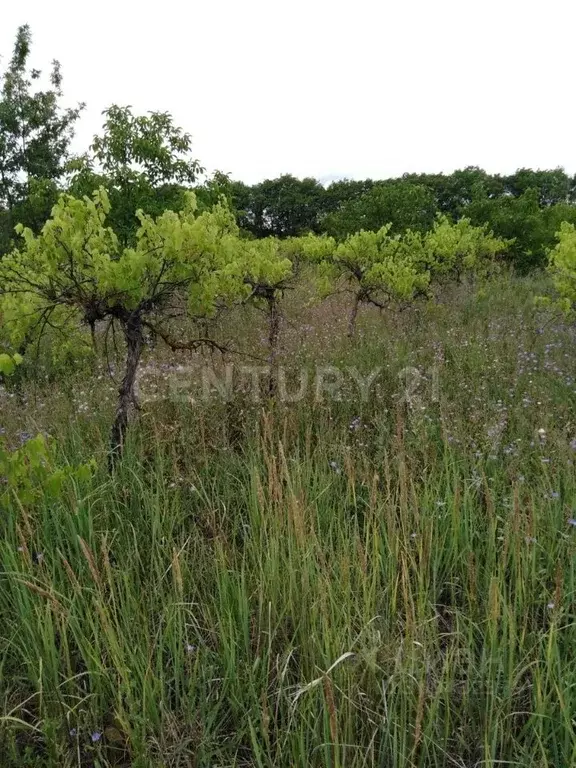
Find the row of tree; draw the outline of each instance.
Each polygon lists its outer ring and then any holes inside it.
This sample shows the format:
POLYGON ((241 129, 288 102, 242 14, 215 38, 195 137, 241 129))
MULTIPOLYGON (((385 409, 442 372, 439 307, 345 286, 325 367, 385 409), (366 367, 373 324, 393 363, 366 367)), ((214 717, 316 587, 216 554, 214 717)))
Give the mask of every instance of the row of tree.
POLYGON ((186 189, 195 188, 200 208, 208 209, 224 195, 244 236, 258 238, 273 236, 281 239, 310 233, 326 234, 340 241, 361 230, 376 232, 387 225, 391 234, 431 231, 439 215, 454 221, 466 216, 475 227, 487 224, 497 237, 509 240, 508 259, 523 272, 543 265, 563 221, 576 222, 576 180, 560 169, 546 171, 520 170, 509 176, 491 175, 474 166, 448 174, 410 174, 397 179, 353 181, 344 179, 325 186, 313 178, 299 179, 289 175, 250 186, 219 173, 199 184, 203 170, 191 154, 191 138, 164 113, 135 116, 129 107, 112 106, 106 111, 103 129, 83 155, 73 156, 70 149, 76 123, 85 105, 62 108, 62 77, 58 63, 54 61, 45 89, 40 88, 42 73, 29 67, 31 36, 28 26, 19 28, 13 53, 1 78, 0 105, 0 256, 10 251, 18 241, 13 227, 20 222, 38 234, 62 190, 80 198, 104 186, 111 202, 110 224, 123 245, 133 244, 139 224, 135 214, 138 209, 152 215, 183 209, 186 189))
POLYGON ((552 247, 562 221, 576 222, 576 180, 560 169, 545 171, 520 170, 509 176, 491 175, 480 169, 471 167, 448 174, 408 174, 399 179, 354 181, 342 180, 325 187, 315 180, 285 176, 250 186, 231 181, 224 185, 238 214, 240 225, 255 237, 275 236, 279 237, 296 236, 306 232, 325 233, 339 240, 361 229, 375 231, 389 223, 394 234, 410 229, 423 232, 429 231, 440 214, 454 221, 466 216, 477 226, 487 224, 499 237, 513 241, 508 253, 510 262, 522 272, 545 266, 547 250, 552 247))
POLYGON ((297 238, 274 238, 250 239, 242 237, 233 213, 223 201, 201 211, 194 193, 187 192, 181 212, 167 210, 155 217, 140 211, 135 214, 139 224, 132 242, 124 242, 111 224, 115 220, 107 191, 101 186, 91 198, 62 195, 39 235, 19 224, 17 229, 24 243, 0 260, 0 341, 10 350, 39 347, 47 335, 55 346, 74 337, 80 345, 84 329, 90 328, 93 343, 100 327, 105 341, 110 333, 122 336, 125 352, 124 372, 111 439, 112 455, 118 454, 123 443, 140 360, 148 338, 159 338, 173 350, 193 350, 205 344, 221 348, 215 340, 199 337, 196 325, 186 337, 187 321, 198 322, 240 303, 252 303, 267 311, 269 331, 269 395, 275 395, 274 365, 281 319, 281 298, 305 267, 310 279, 323 287, 318 294, 341 290, 351 294, 349 333, 354 334, 358 309, 364 302, 383 308, 411 303, 419 296, 433 297, 433 288, 444 280, 488 271, 508 244, 464 218, 453 224, 447 217, 436 221, 428 233, 407 230, 405 234, 392 234, 389 224, 376 232, 360 231, 339 242, 328 236, 310 234, 297 238))
MULTIPOLYGON (((491 274, 511 244, 463 217, 455 223, 444 215, 426 233, 411 229, 394 235, 389 224, 374 232, 362 230, 339 241, 326 235, 307 234, 298 238, 244 238, 225 200, 202 210, 193 192, 187 192, 180 212, 167 210, 155 217, 140 210, 135 215, 139 223, 132 243, 123 242, 112 225, 114 217, 107 191, 102 186, 89 198, 62 194, 39 235, 19 224, 17 230, 24 243, 0 260, 0 343, 7 351, 0 357, 3 367, 20 361, 15 349, 39 349, 45 336, 53 346, 71 340, 81 345, 89 327, 92 344, 96 343, 96 328, 100 326, 104 340, 119 332, 124 342, 125 357, 124 370, 111 437, 112 457, 119 455, 124 442, 130 406, 135 402, 135 382, 140 361, 148 339, 160 339, 173 350, 194 350, 206 344, 225 351, 214 339, 198 336, 198 323, 236 305, 250 303, 264 309, 268 318, 269 396, 275 396, 275 364, 282 313, 282 297, 306 268, 308 279, 318 285, 318 297, 338 291, 350 294, 349 336, 354 335, 358 310, 365 303, 384 309, 410 305, 419 298, 437 299, 436 289, 446 282, 491 274)), ((561 298, 562 309, 571 314, 576 306, 576 227, 564 221, 548 266, 561 298)))

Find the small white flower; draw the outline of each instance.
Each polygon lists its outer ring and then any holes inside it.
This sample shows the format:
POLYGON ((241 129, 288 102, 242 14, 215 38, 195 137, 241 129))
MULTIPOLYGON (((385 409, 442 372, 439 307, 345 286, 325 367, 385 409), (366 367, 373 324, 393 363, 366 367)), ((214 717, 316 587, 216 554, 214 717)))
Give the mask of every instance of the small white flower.
POLYGON ((359 429, 361 425, 361 421, 360 417, 355 417, 351 422, 349 426, 350 431, 355 431, 359 429))

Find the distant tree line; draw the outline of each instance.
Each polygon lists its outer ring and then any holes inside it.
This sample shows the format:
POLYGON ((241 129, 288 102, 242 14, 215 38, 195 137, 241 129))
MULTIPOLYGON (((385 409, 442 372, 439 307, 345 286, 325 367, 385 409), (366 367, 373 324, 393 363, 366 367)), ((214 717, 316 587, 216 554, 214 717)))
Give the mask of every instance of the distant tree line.
POLYGON ((547 250, 553 246, 562 221, 576 222, 576 177, 570 176, 562 169, 546 170, 521 169, 510 175, 492 175, 477 167, 469 167, 450 174, 406 174, 400 178, 381 180, 340 180, 325 187, 313 178, 300 180, 289 175, 250 186, 229 180, 226 191, 237 213, 239 225, 253 236, 259 238, 271 235, 282 238, 308 233, 325 233, 339 240, 360 230, 375 231, 390 223, 392 234, 399 234, 409 229, 421 232, 429 231, 440 213, 455 221, 465 216, 476 226, 487 224, 498 237, 515 240, 507 256, 517 268, 525 271, 545 265, 547 250))
POLYGON ((440 214, 454 221, 466 216, 476 226, 488 225, 497 237, 514 241, 508 251, 508 260, 523 272, 544 266, 562 222, 576 223, 576 179, 561 169, 544 170, 521 169, 510 175, 493 175, 473 166, 447 174, 406 174, 400 178, 380 180, 340 180, 325 186, 313 178, 298 179, 290 174, 249 186, 220 172, 200 183, 203 170, 191 154, 191 136, 174 125, 170 114, 153 112, 143 116, 134 115, 130 108, 113 105, 105 113, 103 129, 83 155, 73 156, 70 150, 75 125, 85 105, 62 108, 62 77, 58 62, 53 62, 46 89, 39 88, 42 73, 29 67, 31 30, 26 25, 18 29, 13 54, 0 78, 0 257, 19 243, 14 227, 20 222, 38 234, 62 191, 81 197, 104 186, 112 203, 113 217, 111 223, 122 244, 128 246, 135 241, 138 222, 134 213, 138 208, 151 215, 183 208, 186 189, 195 189, 201 207, 208 209, 224 195, 234 211, 240 228, 247 238, 286 237, 324 233, 340 241, 359 230, 376 231, 388 224, 392 235, 408 231, 429 232, 440 214))

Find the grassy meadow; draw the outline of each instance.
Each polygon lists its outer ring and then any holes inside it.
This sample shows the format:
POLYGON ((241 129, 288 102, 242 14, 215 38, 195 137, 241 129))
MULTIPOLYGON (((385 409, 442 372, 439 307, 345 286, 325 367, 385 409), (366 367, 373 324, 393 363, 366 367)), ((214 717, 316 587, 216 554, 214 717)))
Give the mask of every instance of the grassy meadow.
POLYGON ((123 462, 110 477, 105 457, 116 392, 103 357, 83 370, 35 382, 23 376, 7 385, 0 399, 1 423, 6 439, 15 445, 40 431, 52 435, 59 465, 97 460, 93 478, 31 503, 10 495, 0 516, 0 768, 131 766, 141 768, 430 768, 508 766, 569 768, 576 765, 576 475, 576 365, 574 329, 555 316, 534 310, 533 297, 548 289, 542 278, 506 278, 477 290, 467 287, 448 289, 439 304, 420 305, 398 315, 362 308, 355 340, 346 339, 347 306, 345 296, 310 306, 303 290, 288 299, 279 358, 294 393, 300 371, 309 383, 301 399, 255 399, 248 372, 240 372, 232 396, 203 398, 197 389, 203 365, 224 376, 227 361, 237 368, 267 357, 265 323, 254 309, 224 319, 218 332, 246 355, 169 353, 159 344, 147 352, 140 379, 141 412, 133 420, 123 462), (338 392, 318 392, 318 368, 343 371, 338 392), (363 398, 351 370, 375 379, 363 398))

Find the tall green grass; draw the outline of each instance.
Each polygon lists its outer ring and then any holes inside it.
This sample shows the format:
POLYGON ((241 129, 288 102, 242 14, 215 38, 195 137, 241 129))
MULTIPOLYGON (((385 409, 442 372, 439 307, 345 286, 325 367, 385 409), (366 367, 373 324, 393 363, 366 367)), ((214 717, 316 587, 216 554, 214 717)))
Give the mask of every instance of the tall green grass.
MULTIPOLYGON (((123 464, 112 479, 101 470, 87 486, 68 487, 59 499, 26 506, 14 497, 0 519, 0 766, 41 766, 190 766, 325 767, 571 766, 576 764, 576 623, 574 618, 576 530, 568 521, 575 515, 575 364, 571 329, 553 320, 545 327, 531 307, 532 284, 517 280, 481 295, 454 295, 446 305, 396 319, 368 315, 356 346, 343 342, 331 320, 318 319, 306 348, 286 344, 285 359, 384 369, 370 402, 360 403, 352 390, 339 401, 254 405, 241 395, 231 404, 153 403, 133 430, 123 464), (402 370, 408 366, 421 370, 418 399, 408 406, 402 397, 402 370)), ((25 408, 9 406, 5 416, 9 429, 47 428, 57 437, 62 463, 104 456, 109 409, 103 402, 104 382, 94 388, 82 383, 90 410, 76 415, 69 393, 30 392, 25 408)))

